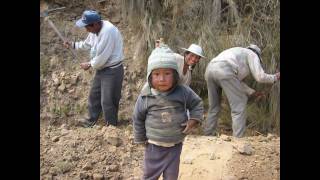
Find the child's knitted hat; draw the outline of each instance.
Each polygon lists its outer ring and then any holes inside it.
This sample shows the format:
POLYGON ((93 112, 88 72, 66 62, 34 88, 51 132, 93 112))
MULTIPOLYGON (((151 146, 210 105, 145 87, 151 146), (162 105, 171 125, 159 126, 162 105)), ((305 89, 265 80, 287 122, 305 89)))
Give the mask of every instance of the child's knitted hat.
POLYGON ((148 59, 147 76, 147 80, 151 73, 154 69, 163 68, 169 68, 173 69, 178 72, 178 66, 175 57, 174 53, 167 45, 161 44, 160 47, 155 48, 152 52, 148 59))

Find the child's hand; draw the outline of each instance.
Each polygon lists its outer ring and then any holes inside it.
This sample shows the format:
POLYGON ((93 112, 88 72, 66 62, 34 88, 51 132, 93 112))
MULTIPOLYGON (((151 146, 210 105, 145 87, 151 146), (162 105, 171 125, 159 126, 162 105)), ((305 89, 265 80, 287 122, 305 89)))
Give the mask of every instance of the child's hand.
POLYGON ((148 144, 149 144, 148 141, 145 141, 142 145, 145 147, 143 148, 147 148, 148 144))
POLYGON ((193 128, 197 125, 198 122, 197 121, 193 119, 189 119, 185 124, 181 124, 182 126, 186 126, 186 128, 184 129, 182 133, 187 134, 189 134, 193 128))
POLYGON ((136 143, 137 144, 140 146, 142 146, 147 147, 148 143, 148 141, 145 141, 136 143))

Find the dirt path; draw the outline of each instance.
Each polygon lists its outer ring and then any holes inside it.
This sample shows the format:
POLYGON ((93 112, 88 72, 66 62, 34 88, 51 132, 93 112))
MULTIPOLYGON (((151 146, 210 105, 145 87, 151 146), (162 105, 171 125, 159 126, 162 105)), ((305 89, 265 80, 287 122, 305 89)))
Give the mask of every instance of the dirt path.
POLYGON ((225 179, 271 179, 279 179, 280 170, 279 157, 279 139, 272 135, 265 137, 263 136, 247 137, 239 139, 223 135, 220 137, 194 136, 187 137, 182 151, 180 171, 179 179, 183 180, 202 179, 218 180, 225 179))
POLYGON ((181 157, 181 168, 180 172, 179 179, 183 180, 206 179, 220 179, 226 175, 228 171, 227 166, 228 161, 232 158, 233 146, 229 143, 221 140, 215 137, 197 136, 190 136, 192 137, 187 137, 184 143, 183 151, 181 157))

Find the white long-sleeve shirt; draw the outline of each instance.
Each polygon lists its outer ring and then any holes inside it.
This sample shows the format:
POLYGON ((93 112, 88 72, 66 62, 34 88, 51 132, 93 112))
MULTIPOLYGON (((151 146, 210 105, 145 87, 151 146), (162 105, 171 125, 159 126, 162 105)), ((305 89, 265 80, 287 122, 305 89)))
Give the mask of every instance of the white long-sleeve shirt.
POLYGON ((98 35, 93 33, 89 33, 87 37, 84 41, 80 41, 75 43, 75 49, 81 49, 90 50, 90 63, 93 68, 97 70, 112 66, 119 63, 123 60, 123 41, 122 36, 119 30, 113 24, 108 21, 102 21, 102 27, 98 35))
MULTIPOLYGON (((277 79, 276 75, 270 74, 265 73, 260 63, 260 60, 257 54, 256 54, 251 50, 246 48, 240 47, 235 47, 226 50, 222 52, 216 57, 209 62, 212 63, 220 61, 225 61, 229 62, 237 73, 237 78, 241 81, 251 73, 256 81, 262 83, 272 83, 276 81, 277 81, 277 79)), ((241 82, 241 84, 245 90, 248 94, 253 94, 254 90, 248 87, 245 83, 241 82)))
POLYGON ((188 69, 186 73, 187 74, 183 74, 184 62, 184 56, 183 56, 179 54, 175 53, 175 56, 179 71, 178 70, 179 76, 179 84, 185 85, 189 86, 191 83, 192 76, 191 73, 191 69, 190 71, 188 67, 188 69))

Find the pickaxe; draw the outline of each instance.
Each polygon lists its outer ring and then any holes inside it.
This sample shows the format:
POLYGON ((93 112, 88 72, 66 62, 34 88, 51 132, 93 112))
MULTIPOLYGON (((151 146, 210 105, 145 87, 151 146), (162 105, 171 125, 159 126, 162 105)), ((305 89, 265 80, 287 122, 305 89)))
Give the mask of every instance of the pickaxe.
MULTIPOLYGON (((66 7, 61 7, 59 8, 52 9, 48 10, 44 10, 42 13, 40 10, 40 17, 44 17, 45 19, 45 21, 47 21, 52 29, 53 29, 63 42, 65 42, 66 39, 65 39, 54 24, 49 18, 48 14, 53 11, 64 9, 66 7)), ((76 59, 81 62, 81 60, 79 56, 77 54, 74 49, 70 48, 68 48, 71 52, 75 58, 76 59)))

